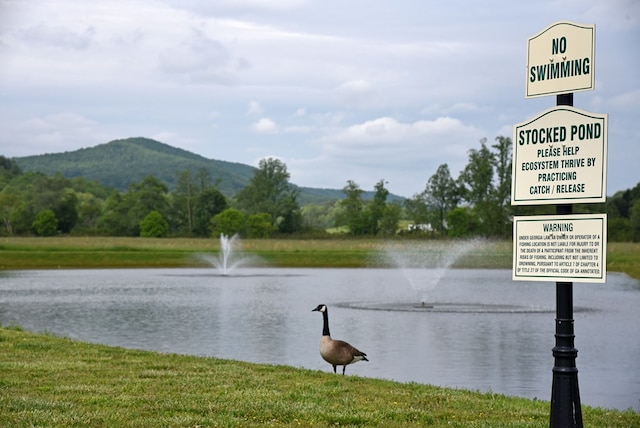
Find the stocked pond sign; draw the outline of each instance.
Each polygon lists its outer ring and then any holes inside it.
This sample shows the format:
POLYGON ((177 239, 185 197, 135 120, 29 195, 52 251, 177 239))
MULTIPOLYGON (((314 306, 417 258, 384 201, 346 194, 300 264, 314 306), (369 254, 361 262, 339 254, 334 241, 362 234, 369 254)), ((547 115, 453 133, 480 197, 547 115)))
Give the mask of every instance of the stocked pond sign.
POLYGON ((563 93, 569 93, 594 89, 594 61, 595 39, 595 25, 582 25, 566 21, 560 21, 549 26, 536 35, 527 40, 527 61, 526 98, 563 93))
POLYGON ((569 106, 556 106, 545 111, 527 121, 514 125, 513 148, 512 190, 511 201, 512 205, 529 205, 575 203, 598 203, 606 201, 607 143, 608 115, 591 113, 569 106))
POLYGON ((569 281, 606 283, 606 252, 607 218, 606 214, 577 214, 557 216, 514 216, 514 240, 512 280, 543 281, 569 281))

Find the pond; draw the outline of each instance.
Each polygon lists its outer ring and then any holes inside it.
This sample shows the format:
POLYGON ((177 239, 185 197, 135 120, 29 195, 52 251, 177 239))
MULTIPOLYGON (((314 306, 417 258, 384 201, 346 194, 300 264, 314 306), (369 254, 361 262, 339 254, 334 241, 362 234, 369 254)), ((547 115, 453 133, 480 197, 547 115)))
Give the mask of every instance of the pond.
MULTIPOLYGON (((323 317, 312 311, 320 302, 328 305, 332 337, 346 340, 367 354, 370 361, 347 366, 347 374, 486 391, 550 400, 555 326, 555 282, 512 282, 510 271, 503 270, 363 269, 296 269, 244 268, 222 276, 214 269, 182 269, 20 271, 0 274, 0 323, 5 326, 19 325, 31 331, 48 332, 84 341, 134 348, 292 366, 327 371, 333 370, 320 357, 318 349, 323 317), (436 278, 426 288, 414 286, 436 278)), ((640 395, 640 282, 621 274, 609 273, 606 284, 574 284, 574 311, 579 385, 582 404, 638 411, 640 395)))

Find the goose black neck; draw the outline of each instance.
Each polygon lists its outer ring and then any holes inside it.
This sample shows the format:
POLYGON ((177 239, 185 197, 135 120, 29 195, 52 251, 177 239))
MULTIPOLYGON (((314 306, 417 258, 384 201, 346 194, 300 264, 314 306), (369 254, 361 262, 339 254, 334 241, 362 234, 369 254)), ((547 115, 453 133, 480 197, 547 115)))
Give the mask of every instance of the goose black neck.
POLYGON ((323 333, 322 331, 323 336, 330 336, 329 326, 328 315, 328 310, 326 309, 322 312, 323 318, 323 333))

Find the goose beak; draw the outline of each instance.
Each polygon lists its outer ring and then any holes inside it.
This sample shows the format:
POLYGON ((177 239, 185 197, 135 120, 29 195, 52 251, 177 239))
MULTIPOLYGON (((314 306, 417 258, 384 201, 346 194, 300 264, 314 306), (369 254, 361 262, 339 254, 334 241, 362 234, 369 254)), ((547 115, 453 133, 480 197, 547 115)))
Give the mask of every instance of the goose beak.
POLYGON ((312 309, 312 313, 314 311, 318 311, 319 310, 317 306, 316 308, 312 309))

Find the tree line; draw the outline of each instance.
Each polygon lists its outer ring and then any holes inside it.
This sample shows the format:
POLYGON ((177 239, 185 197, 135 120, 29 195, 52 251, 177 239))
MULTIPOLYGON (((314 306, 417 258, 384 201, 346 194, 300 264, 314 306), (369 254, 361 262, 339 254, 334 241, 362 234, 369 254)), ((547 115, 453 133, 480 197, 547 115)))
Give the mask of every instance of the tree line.
MULTIPOLYGON (((511 138, 499 136, 491 146, 484 138, 479 143, 479 147, 469 150, 467 164, 457 177, 453 177, 446 163, 441 164, 427 181, 423 191, 403 201, 389 201, 386 181, 382 179, 375 183, 373 197, 364 200, 364 192, 357 182, 348 180, 342 191, 344 198, 326 203, 300 206, 297 188, 289 183, 290 175, 284 162, 273 158, 262 159, 247 185, 233 196, 224 195, 205 169, 196 171, 184 170, 177 173, 173 191, 151 174, 122 192, 80 177, 69 179, 58 173, 50 176, 40 173, 22 172, 14 160, 0 156, 0 217, 3 221, 0 236, 50 236, 58 234, 155 237, 176 236, 206 237, 237 234, 250 238, 262 238, 300 234, 307 236, 323 236, 329 228, 351 236, 394 236, 400 234, 454 238, 480 236, 494 238, 509 238, 512 233, 512 216, 517 215, 555 214, 554 205, 510 206, 512 155, 511 138)), ((574 206, 574 212, 607 212, 609 217, 609 241, 640 241, 640 182, 635 188, 617 193, 603 204, 587 204, 574 206)))

